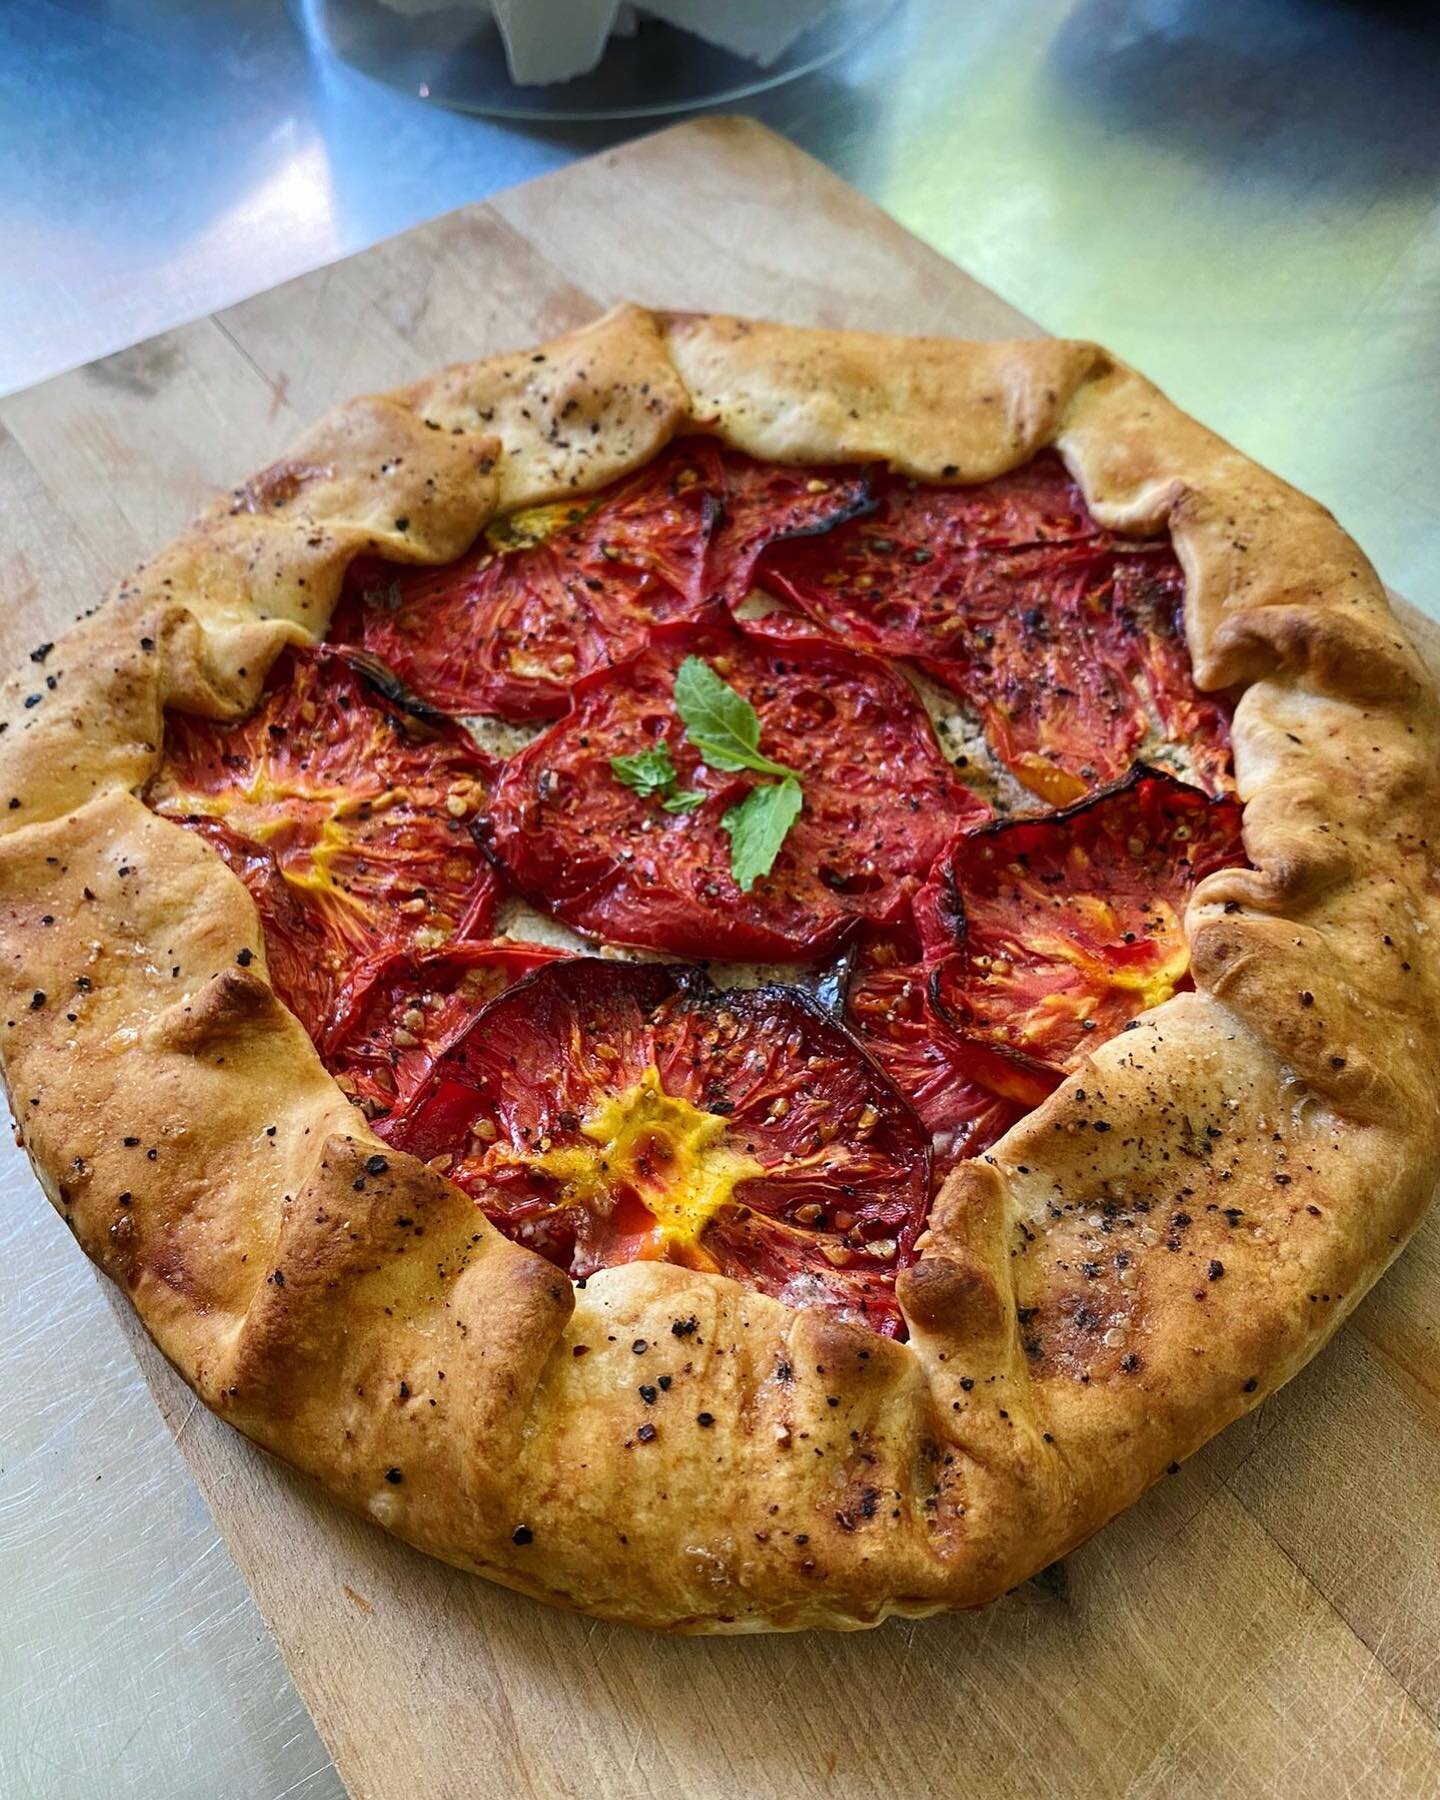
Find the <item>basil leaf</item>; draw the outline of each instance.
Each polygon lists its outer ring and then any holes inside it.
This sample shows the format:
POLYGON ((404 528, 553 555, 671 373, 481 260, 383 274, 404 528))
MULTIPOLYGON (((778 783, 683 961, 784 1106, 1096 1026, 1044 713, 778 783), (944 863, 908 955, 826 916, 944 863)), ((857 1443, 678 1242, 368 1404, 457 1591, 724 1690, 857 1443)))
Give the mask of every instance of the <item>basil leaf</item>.
POLYGON ((645 798, 653 798, 674 787, 677 777, 667 746, 663 744, 632 754, 612 757, 610 766, 617 779, 645 798))
POLYGON ((674 703, 686 730, 686 737, 709 767, 726 772, 750 770, 783 778, 794 778, 795 772, 762 755, 759 750, 760 721, 753 707, 703 660, 692 655, 683 660, 674 682, 674 703))
POLYGON ((769 875, 785 838, 803 807, 801 786, 792 776, 778 783, 764 783, 753 788, 742 801, 728 810, 721 821, 731 840, 731 864, 733 876, 742 893, 749 893, 757 880, 769 875))
POLYGON ((664 811, 674 814, 688 813, 703 804, 708 795, 701 791, 690 790, 671 794, 663 802, 664 811))

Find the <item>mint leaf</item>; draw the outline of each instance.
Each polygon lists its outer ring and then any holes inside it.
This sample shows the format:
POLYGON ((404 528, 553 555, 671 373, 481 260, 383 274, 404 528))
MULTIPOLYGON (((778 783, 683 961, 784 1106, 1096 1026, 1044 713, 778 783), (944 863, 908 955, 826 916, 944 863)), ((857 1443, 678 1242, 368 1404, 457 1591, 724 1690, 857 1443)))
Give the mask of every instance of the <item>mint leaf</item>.
POLYGON ((617 756, 611 759, 611 768, 618 780, 645 798, 652 798, 665 793, 674 787, 677 777, 667 746, 663 744, 633 754, 617 756))
POLYGON ((757 880, 769 875, 787 834, 802 809, 802 792, 799 782, 790 775, 783 782, 759 784, 747 794, 744 800, 728 810, 721 821, 731 840, 731 863, 733 876, 742 893, 749 893, 757 880))
POLYGON ((702 804, 708 796, 702 791, 689 790, 671 794, 663 802, 664 811, 674 814, 688 813, 702 804))
POLYGON ((683 660, 674 681, 675 707, 686 729, 686 737, 709 767, 726 772, 753 771, 782 778, 794 778, 796 772, 762 755, 759 750, 760 722, 754 708, 703 660, 692 655, 683 660))

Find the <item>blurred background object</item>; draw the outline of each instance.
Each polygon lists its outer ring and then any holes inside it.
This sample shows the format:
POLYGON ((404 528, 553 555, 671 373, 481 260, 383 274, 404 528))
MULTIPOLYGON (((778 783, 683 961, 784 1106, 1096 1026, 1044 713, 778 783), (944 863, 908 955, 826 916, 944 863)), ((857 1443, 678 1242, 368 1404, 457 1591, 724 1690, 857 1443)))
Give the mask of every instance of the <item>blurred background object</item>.
POLYGON ((894 9, 895 0, 647 0, 642 6, 623 0, 295 0, 296 11, 315 41, 375 78, 442 104, 501 117, 570 120, 648 117, 744 99, 812 71, 839 57, 894 9))

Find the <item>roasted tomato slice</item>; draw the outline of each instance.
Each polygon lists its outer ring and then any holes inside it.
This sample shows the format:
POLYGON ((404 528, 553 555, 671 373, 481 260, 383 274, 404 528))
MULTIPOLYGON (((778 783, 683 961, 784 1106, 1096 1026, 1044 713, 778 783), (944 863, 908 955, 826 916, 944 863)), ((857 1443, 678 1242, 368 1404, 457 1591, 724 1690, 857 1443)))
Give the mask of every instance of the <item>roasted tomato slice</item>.
POLYGON ((406 1109, 439 1057, 468 1027, 481 1008, 524 975, 566 954, 550 947, 509 939, 458 943, 437 952, 402 952, 381 963, 333 1034, 324 1060, 341 1086, 373 1121, 406 1109))
POLYGON ((1123 556, 1115 561, 1113 584, 1114 605, 1129 676, 1148 695, 1167 741, 1184 748, 1195 781, 1211 795, 1234 793, 1230 740, 1230 706, 1224 699, 1201 692, 1194 684, 1183 625, 1184 577, 1177 560, 1167 550, 1123 556))
POLYGON ((278 660, 259 705, 247 719, 229 727, 175 712, 168 716, 164 760, 146 795, 155 810, 203 833, 246 882, 262 916, 276 989, 322 1048, 345 1019, 378 963, 400 951, 425 950, 485 932, 499 891, 498 878, 469 831, 469 820, 482 804, 491 766, 457 727, 418 722, 378 693, 341 653, 323 648, 291 650, 278 660))
POLYGON ((365 559, 352 566, 332 636, 363 644, 430 703, 455 714, 491 714, 517 721, 557 718, 564 713, 576 678, 638 653, 655 623, 699 617, 724 599, 742 597, 756 557, 771 541, 821 530, 870 504, 864 474, 768 467, 701 437, 674 443, 642 469, 593 497, 535 508, 497 522, 465 558, 439 569, 419 569, 365 559))
POLYGON ((819 536, 846 521, 862 516, 874 506, 869 473, 860 469, 766 464, 727 449, 719 454, 722 507, 707 555, 706 590, 733 605, 744 598, 751 586, 757 562, 768 547, 793 540, 819 536))
POLYGON ((1228 781, 1228 726, 1222 709, 1194 689, 1177 603, 1184 580, 1168 544, 1123 540, 1097 526, 1059 458, 1048 452, 1007 476, 975 487, 939 488, 888 476, 875 480, 875 512, 820 537, 772 545, 759 559, 758 583, 786 597, 844 641, 921 661, 929 673, 974 705, 996 754, 1027 786, 1056 806, 1123 775, 1148 732, 1150 707, 1191 754, 1198 777, 1217 790, 1228 781))
POLYGON ((579 685, 570 714, 507 763, 488 809, 494 850, 521 891, 567 923, 600 939, 695 958, 784 961, 829 951, 861 920, 887 924, 900 918, 956 825, 987 812, 945 763, 922 705, 902 675, 822 637, 719 625, 659 632, 643 656, 579 685), (769 876, 743 894, 731 875, 731 843, 721 821, 760 778, 709 770, 686 740, 672 700, 676 670, 691 653, 703 657, 753 705, 760 719, 762 751, 802 776, 804 805, 769 876), (674 815, 620 783, 610 759, 664 744, 682 788, 707 796, 694 812, 674 815))
POLYGON ((1139 765, 1124 782, 1059 814, 980 827, 956 837, 915 905, 927 962, 932 965, 931 1000, 956 1033, 992 1059, 976 1065, 976 1077, 998 1093, 1043 1097, 1046 1080, 1075 1066, 1083 1054, 1188 982, 1189 955, 1182 928, 1184 908, 1196 883, 1214 868, 1244 863, 1240 805, 1228 797, 1212 798, 1164 773, 1139 765))
MULTIPOLYGON (((906 959, 905 949, 886 940, 867 947, 852 976, 846 1000, 846 1020, 864 1049, 911 1104, 931 1137, 932 1178, 937 1188, 956 1163, 985 1152, 1029 1109, 1029 1088, 1005 1098, 980 1078, 988 1069, 983 1050, 956 1035, 936 1013, 929 998, 929 969, 906 959)), ((1058 1084, 1058 1075, 1047 1080, 1047 1090, 1058 1084)))
POLYGON ((725 1274, 795 1306, 822 1304, 887 1335, 904 1329, 893 1295, 894 1272, 912 1260, 930 1196, 926 1135, 910 1108, 845 1031, 799 990, 783 987, 717 992, 692 970, 582 958, 554 962, 499 995, 445 1053, 408 1111, 381 1127, 389 1141, 440 1166, 471 1192, 498 1228, 580 1276, 633 1259, 666 1260, 725 1274))

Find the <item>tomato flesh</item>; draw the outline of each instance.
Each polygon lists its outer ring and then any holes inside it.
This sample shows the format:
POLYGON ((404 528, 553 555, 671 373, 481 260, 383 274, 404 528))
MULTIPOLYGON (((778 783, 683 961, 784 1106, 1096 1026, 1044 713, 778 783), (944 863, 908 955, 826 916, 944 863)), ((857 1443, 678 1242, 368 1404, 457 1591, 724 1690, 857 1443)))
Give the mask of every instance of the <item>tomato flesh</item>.
POLYGON ((847 1022, 863 1048, 911 1104, 930 1136, 932 1177, 937 1188, 958 1162, 984 1153, 1029 1109, 1031 1099, 998 1094, 979 1077, 985 1070, 984 1056, 950 1029, 935 1011, 929 996, 929 969, 906 959, 904 949, 885 940, 867 948, 851 981, 847 996, 847 1022))
POLYGON ((904 1331, 893 1293, 894 1272, 911 1260, 929 1199, 928 1147, 915 1114, 845 1031, 800 990, 784 987, 718 992, 693 970, 575 957, 541 968, 493 1000, 441 1057, 406 1113, 383 1127, 389 1141, 447 1169, 500 1229, 579 1276, 635 1259, 665 1260, 726 1274, 794 1305, 821 1304, 887 1335, 904 1331))
POLYGON ((975 1077, 998 1094, 1038 1099, 1088 1051, 1188 982, 1189 954, 1182 927, 1185 906, 1197 881, 1217 867, 1244 863, 1239 803, 1227 797, 1214 799, 1168 775, 1139 765, 1124 782, 1059 814, 982 826, 958 836, 941 859, 914 908, 931 977, 929 997, 950 1028, 976 1050, 975 1077))
POLYGON ((758 561, 757 582, 786 598, 847 643, 919 661, 929 674, 975 706, 995 754, 1020 780, 1052 805, 1065 804, 1124 775, 1146 735, 1152 707, 1163 726, 1194 746, 1196 777, 1217 793, 1230 785, 1226 709, 1194 688, 1179 615, 1184 578, 1168 544, 1122 539, 1097 525, 1059 457, 1047 452, 1013 473, 977 487, 941 488, 887 476, 874 479, 875 511, 818 537, 771 545, 758 561))
POLYGON ((521 977, 566 953, 538 944, 504 939, 458 943, 436 952, 400 952, 380 964, 327 1045, 325 1064, 373 1122, 406 1110, 441 1055, 469 1027, 477 1011, 521 977))
POLYGON ((278 661, 256 710, 240 724, 222 725, 180 713, 168 716, 164 759, 146 794, 155 810, 202 834, 245 882, 261 914, 274 987, 322 1049, 346 1020, 377 966, 398 952, 423 950, 484 934, 498 895, 498 878, 469 830, 493 767, 456 727, 420 723, 380 695, 342 653, 323 647, 289 651, 278 661))
POLYGON ((1243 857, 1229 761, 1228 707, 1195 688, 1183 632, 1184 575, 1167 542, 1125 540, 1099 526, 1055 454, 974 488, 931 487, 875 470, 771 466, 696 435, 594 497, 514 514, 447 568, 422 570, 363 558, 350 568, 331 646, 285 653, 251 718, 229 727, 175 714, 148 802, 209 841, 252 892, 264 926, 270 980, 382 1138, 449 1171, 502 1231, 580 1277, 628 1260, 662 1259, 725 1274, 795 1306, 817 1304, 886 1334, 903 1335, 893 1276, 913 1259, 933 1191, 960 1160, 985 1152, 1099 1043, 1189 981, 1182 912, 1197 879, 1243 857), (771 872, 741 892, 723 819, 767 776, 711 770, 688 743, 672 697, 675 673, 686 656, 701 656, 756 709, 763 755, 799 774, 804 803, 771 872), (698 970, 573 956, 487 935, 503 874, 534 905, 600 941, 699 960, 855 959, 840 1024, 797 987, 717 991, 698 970), (1001 822, 959 781, 896 658, 908 659, 975 708, 995 756, 1058 812, 1001 822), (611 759, 664 746, 694 810, 671 813, 618 780, 611 759), (503 766, 479 751, 451 717, 475 713, 550 726, 503 766), (1134 761, 1154 727, 1187 750, 1192 787, 1134 761), (743 622, 734 611, 757 583, 799 610, 743 622))
POLYGON ((357 643, 386 662, 414 691, 444 711, 528 721, 562 716, 577 678, 639 653, 657 623, 702 617, 725 600, 743 598, 755 560, 766 545, 786 537, 822 530, 870 504, 863 473, 765 466, 707 439, 691 437, 671 445, 641 470, 586 500, 530 510, 492 528, 466 557, 439 569, 419 569, 367 560, 353 564, 332 636, 357 643))
POLYGON ((903 677, 879 662, 818 637, 720 625, 656 633, 643 656, 578 686, 570 713, 506 764, 488 809, 494 850, 519 890, 572 926, 600 939, 697 959, 786 960, 826 953, 859 924, 898 921, 956 825, 986 816, 986 807, 959 782, 938 747, 924 709, 903 677), (770 873, 744 894, 731 874, 731 841, 721 822, 762 777, 709 770, 686 740, 672 700, 675 672, 688 655, 702 656, 757 710, 763 753, 802 776, 804 805, 770 873), (620 783, 610 759, 664 744, 684 789, 704 792, 705 802, 687 814, 672 814, 620 783))

